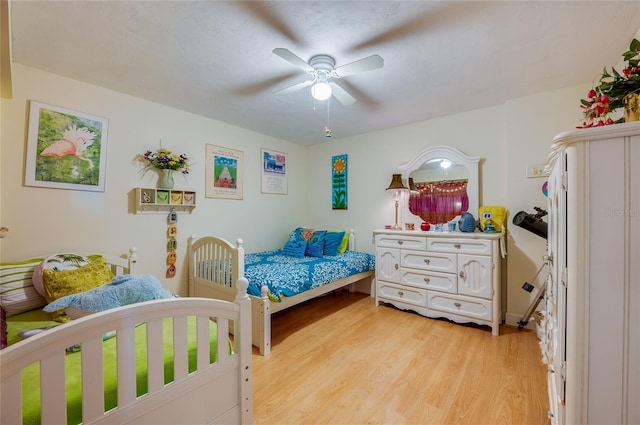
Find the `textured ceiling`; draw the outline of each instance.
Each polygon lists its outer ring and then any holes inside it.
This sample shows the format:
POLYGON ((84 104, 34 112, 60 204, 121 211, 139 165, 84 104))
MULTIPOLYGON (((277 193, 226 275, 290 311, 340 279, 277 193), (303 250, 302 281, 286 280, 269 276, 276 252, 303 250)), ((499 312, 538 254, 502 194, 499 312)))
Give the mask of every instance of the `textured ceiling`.
POLYGON ((328 124, 335 139, 502 103, 508 99, 591 81, 604 65, 615 65, 640 27, 640 2, 554 1, 550 2, 428 1, 277 1, 273 2, 223 1, 10 1, 13 61, 135 96, 304 145, 326 142, 323 129, 328 124), (314 102, 308 89, 274 97, 272 92, 309 79, 308 74, 272 53, 273 48, 286 48, 305 60, 316 54, 333 55, 337 67, 376 53, 384 59, 384 67, 336 81, 358 100, 354 105, 344 107, 333 98, 328 102, 314 102))

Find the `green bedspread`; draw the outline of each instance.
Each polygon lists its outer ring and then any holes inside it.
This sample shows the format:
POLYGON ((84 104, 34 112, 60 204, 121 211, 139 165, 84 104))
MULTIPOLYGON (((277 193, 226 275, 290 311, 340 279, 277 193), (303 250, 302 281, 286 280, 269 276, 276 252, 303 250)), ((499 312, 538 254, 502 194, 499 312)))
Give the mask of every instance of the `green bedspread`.
MULTIPOLYGON (((67 409, 68 423, 77 424, 82 422, 81 411, 81 379, 80 372, 82 351, 68 353, 66 357, 66 373, 67 409)), ((23 370, 23 412, 25 424, 40 424, 40 415, 39 364, 34 364, 23 370)), ((103 345, 105 390, 104 394, 106 411, 117 406, 116 338, 110 338, 106 335, 103 345)), ((8 341, 10 345, 22 339, 16 335, 20 331, 26 329, 33 329, 45 326, 61 325, 49 319, 48 315, 40 310, 35 310, 8 318, 8 341)), ((136 329, 136 357, 137 395, 141 396, 147 392, 146 325, 139 325, 136 329)), ((165 384, 173 381, 173 328, 171 319, 165 319, 163 323, 164 365, 164 380, 165 384)), ((188 317, 189 363, 189 372, 196 370, 196 321, 194 317, 188 317)), ((215 363, 217 356, 217 335, 215 323, 211 322, 210 331, 210 361, 215 363)))

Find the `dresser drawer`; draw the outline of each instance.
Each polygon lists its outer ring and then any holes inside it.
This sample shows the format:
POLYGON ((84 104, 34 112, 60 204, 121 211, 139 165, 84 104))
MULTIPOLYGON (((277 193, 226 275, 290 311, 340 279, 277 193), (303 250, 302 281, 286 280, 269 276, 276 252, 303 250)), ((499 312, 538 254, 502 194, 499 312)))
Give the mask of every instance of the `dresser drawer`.
POLYGON ((488 300, 471 298, 472 297, 452 296, 444 293, 440 293, 433 291, 428 291, 428 307, 429 309, 477 319, 491 321, 492 319, 492 302, 488 300))
POLYGON ((421 271, 413 269, 401 268, 401 283, 408 285, 421 288, 437 290, 455 294, 457 291, 457 274, 442 273, 426 271, 421 271))
POLYGON ((427 295, 427 290, 391 284, 383 281, 378 281, 378 297, 413 304, 419 306, 426 307, 427 303, 426 299, 427 295))
POLYGON ((455 254, 441 253, 434 253, 410 251, 405 251, 403 250, 401 254, 401 266, 450 273, 457 273, 457 257, 455 254))
POLYGON ((377 247, 397 248, 404 249, 426 251, 426 237, 414 236, 392 235, 383 234, 385 235, 375 235, 375 243, 377 247))
POLYGON ((443 238, 427 238, 427 247, 428 251, 471 254, 488 255, 492 255, 492 241, 484 239, 465 239, 443 238))

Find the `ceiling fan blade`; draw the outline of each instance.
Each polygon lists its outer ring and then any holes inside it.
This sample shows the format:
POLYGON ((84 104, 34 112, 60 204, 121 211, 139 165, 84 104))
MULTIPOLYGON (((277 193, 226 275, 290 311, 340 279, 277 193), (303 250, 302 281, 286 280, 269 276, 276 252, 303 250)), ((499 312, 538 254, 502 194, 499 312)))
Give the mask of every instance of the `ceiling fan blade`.
POLYGON ((273 12, 274 8, 265 2, 255 1, 239 1, 237 2, 232 2, 233 4, 243 8, 250 14, 256 17, 268 26, 287 38, 293 43, 295 44, 299 43, 299 39, 293 32, 289 25, 285 22, 284 17, 280 16, 273 12))
POLYGON ((279 56, 294 65, 306 71, 307 72, 311 72, 315 69, 305 61, 300 58, 289 50, 285 48, 273 48, 273 53, 279 56))
POLYGON ((344 89, 340 86, 334 82, 327 83, 331 86, 332 90, 332 94, 343 106, 347 106, 351 105, 356 102, 356 99, 352 96, 344 89))
POLYGON ((274 92, 272 93, 275 95, 279 95, 291 93, 312 85, 313 84, 313 80, 310 80, 295 84, 286 88, 281 89, 274 92))
POLYGON ((340 66, 335 69, 335 73, 340 77, 343 77, 359 73, 377 69, 383 67, 385 61, 378 55, 373 55, 341 66, 340 66))

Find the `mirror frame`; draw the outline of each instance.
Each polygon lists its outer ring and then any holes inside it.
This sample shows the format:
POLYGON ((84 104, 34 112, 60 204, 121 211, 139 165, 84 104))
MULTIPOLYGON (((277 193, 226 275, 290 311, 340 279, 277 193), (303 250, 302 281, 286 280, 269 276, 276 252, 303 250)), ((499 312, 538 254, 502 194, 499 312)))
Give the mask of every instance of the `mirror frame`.
MULTIPOLYGON (((479 201, 479 167, 480 157, 473 157, 469 156, 457 149, 449 146, 441 145, 436 145, 425 149, 410 161, 399 166, 398 169, 404 181, 407 181, 411 173, 419 168, 428 161, 436 159, 447 159, 456 165, 465 166, 468 172, 467 193, 469 201, 469 207, 468 211, 476 217, 478 215, 479 201)), ((408 202, 402 204, 406 222, 408 217, 415 217, 421 221, 420 217, 410 212, 408 202)))

